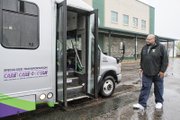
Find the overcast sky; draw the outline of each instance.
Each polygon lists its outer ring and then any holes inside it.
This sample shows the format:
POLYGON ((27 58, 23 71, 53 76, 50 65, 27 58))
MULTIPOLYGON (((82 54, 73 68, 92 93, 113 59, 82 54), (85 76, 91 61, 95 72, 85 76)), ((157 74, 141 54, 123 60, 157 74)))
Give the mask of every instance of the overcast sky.
POLYGON ((180 39, 180 1, 178 0, 139 0, 150 5, 154 7, 155 7, 155 34, 160 35, 158 36, 173 38, 180 39))

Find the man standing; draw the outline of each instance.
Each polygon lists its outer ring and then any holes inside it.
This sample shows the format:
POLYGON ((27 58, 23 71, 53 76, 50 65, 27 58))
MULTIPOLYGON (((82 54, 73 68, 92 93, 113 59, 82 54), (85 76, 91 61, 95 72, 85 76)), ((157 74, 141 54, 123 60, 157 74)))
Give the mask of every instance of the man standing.
POLYGON ((164 78, 164 74, 167 68, 168 64, 168 57, 167 52, 165 48, 162 44, 159 43, 157 36, 151 34, 147 36, 146 41, 146 45, 143 47, 141 52, 140 69, 142 73, 142 86, 140 94, 138 103, 133 105, 133 108, 136 109, 143 109, 147 107, 147 100, 148 100, 152 84, 153 82, 154 84, 154 92, 156 105, 155 107, 156 109, 160 109, 162 108, 164 99, 163 98, 164 84, 163 86, 164 78))

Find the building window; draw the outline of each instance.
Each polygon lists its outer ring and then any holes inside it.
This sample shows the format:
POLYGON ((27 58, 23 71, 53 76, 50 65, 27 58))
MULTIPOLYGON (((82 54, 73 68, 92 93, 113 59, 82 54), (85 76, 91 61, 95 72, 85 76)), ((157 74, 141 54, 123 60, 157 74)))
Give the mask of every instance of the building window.
POLYGON ((123 17, 123 25, 129 25, 129 16, 124 14, 123 17))
POLYGON ((134 28, 138 28, 138 18, 134 17, 133 18, 133 26, 134 28))
POLYGON ((141 20, 141 28, 142 30, 146 30, 146 21, 145 20, 141 20))
POLYGON ((111 12, 111 22, 114 23, 118 23, 118 12, 112 11, 111 12))
POLYGON ((7 48, 26 49, 34 49, 38 48, 39 44, 39 20, 39 16, 38 7, 33 3, 23 1, 15 0, 2 0, 3 3, 1 7, 0 6, 0 11, 2 15, 2 16, 0 19, 0 23, 2 27, 2 31, 0 31, 1 41, 2 46, 6 47, 7 48))

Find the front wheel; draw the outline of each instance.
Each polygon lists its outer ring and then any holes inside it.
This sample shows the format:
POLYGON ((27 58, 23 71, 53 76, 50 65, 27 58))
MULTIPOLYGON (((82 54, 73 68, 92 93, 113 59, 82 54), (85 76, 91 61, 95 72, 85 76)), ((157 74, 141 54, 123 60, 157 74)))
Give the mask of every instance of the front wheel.
POLYGON ((106 76, 102 82, 100 90, 100 94, 104 97, 109 97, 113 94, 115 87, 115 81, 113 77, 111 76, 107 76, 107 78, 106 76))

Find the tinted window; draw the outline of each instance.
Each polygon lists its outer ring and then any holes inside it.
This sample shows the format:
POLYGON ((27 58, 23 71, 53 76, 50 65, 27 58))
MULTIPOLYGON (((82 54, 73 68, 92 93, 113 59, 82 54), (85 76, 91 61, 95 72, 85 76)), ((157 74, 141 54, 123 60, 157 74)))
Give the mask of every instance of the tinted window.
POLYGON ((4 11, 5 10, 18 11, 18 1, 16 0, 2 0, 3 6, 4 11))
POLYGON ((27 16, 22 15, 21 24, 22 24, 21 29, 21 38, 23 41, 22 40, 21 45, 22 47, 31 48, 37 48, 39 44, 38 37, 37 38, 38 34, 38 18, 33 16, 31 16, 25 15, 27 16))
POLYGON ((34 49, 38 47, 39 45, 39 37, 38 30, 39 32, 38 21, 39 21, 38 14, 38 7, 34 4, 28 2, 24 2, 15 0, 1 0, 2 3, 3 1, 3 9, 0 9, 0 13, 2 13, 2 17, 0 17, 1 21, 2 31, 0 31, 1 37, 2 38, 1 43, 4 47, 11 48, 17 48, 34 49), (17 9, 14 8, 18 7, 17 8, 17 9))
POLYGON ((24 6, 24 12, 29 14, 38 15, 38 7, 36 5, 29 3, 25 3, 24 6))
POLYGON ((20 46, 20 35, 21 33, 20 28, 21 30, 20 26, 21 24, 19 20, 19 14, 15 13, 14 13, 3 11, 3 37, 2 44, 6 47, 13 47, 20 46))

